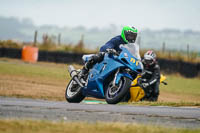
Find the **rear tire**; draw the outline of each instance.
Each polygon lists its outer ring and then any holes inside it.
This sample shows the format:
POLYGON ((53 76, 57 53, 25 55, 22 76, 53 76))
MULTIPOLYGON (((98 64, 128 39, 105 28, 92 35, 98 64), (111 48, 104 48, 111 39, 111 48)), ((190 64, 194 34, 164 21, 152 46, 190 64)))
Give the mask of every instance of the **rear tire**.
POLYGON ((79 103, 86 97, 82 94, 81 87, 77 84, 76 84, 74 80, 70 80, 70 81, 66 88, 65 95, 66 100, 71 103, 79 103), (74 90, 76 91, 73 91, 74 90))
MULTIPOLYGON (((109 84, 108 87, 106 91, 106 96, 105 94, 106 102, 109 104, 116 104, 122 100, 126 95, 128 92, 130 88, 131 84, 132 81, 128 78, 126 77, 122 77, 119 82, 119 84, 118 88, 115 88, 115 90, 118 90, 113 92, 113 87, 109 87, 111 86, 109 84)), ((112 84, 111 82, 110 84, 112 84)))

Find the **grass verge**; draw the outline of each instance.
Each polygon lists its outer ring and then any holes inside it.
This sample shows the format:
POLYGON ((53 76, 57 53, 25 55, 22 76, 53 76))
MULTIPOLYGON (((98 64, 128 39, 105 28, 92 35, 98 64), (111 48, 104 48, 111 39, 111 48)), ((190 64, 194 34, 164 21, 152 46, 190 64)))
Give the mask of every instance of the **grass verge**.
POLYGON ((190 129, 172 128, 168 128, 159 126, 147 125, 149 126, 136 124, 115 123, 103 123, 99 122, 95 123, 75 122, 57 122, 43 121, 23 120, 0 120, 0 133, 46 133, 44 132, 53 133, 62 133, 66 132, 71 133, 103 133, 101 132, 110 133, 138 133, 195 133, 200 132, 200 129, 190 129))

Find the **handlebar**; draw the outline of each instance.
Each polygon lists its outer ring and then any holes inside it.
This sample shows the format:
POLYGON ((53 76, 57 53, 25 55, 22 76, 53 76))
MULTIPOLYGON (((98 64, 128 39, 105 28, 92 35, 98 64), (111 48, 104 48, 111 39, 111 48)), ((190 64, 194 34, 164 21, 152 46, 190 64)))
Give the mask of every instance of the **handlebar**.
POLYGON ((111 54, 113 54, 119 56, 119 53, 114 49, 108 49, 107 48, 106 53, 111 54))

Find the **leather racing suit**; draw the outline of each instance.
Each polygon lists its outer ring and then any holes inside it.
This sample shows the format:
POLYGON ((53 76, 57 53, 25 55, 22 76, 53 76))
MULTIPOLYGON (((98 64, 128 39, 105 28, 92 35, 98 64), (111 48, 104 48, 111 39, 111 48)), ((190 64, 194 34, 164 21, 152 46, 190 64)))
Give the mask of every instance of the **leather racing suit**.
POLYGON ((145 88, 143 88, 146 94, 146 97, 145 95, 144 100, 155 101, 157 101, 159 95, 159 91, 160 77, 160 67, 156 61, 153 65, 148 66, 144 64, 144 73, 143 73, 141 78, 142 80, 142 82, 148 83, 148 86, 145 88))

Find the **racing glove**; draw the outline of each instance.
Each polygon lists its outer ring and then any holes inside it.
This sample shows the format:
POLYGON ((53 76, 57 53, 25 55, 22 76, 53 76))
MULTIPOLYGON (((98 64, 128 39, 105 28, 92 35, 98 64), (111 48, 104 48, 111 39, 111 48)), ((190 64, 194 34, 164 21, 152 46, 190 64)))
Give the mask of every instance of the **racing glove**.
POLYGON ((138 78, 137 82, 139 83, 137 84, 141 84, 148 81, 147 80, 147 79, 138 78))
POLYGON ((142 87, 145 88, 147 88, 149 85, 149 83, 142 83, 142 87))
POLYGON ((114 49, 106 49, 106 52, 109 54, 118 54, 116 50, 114 49))

